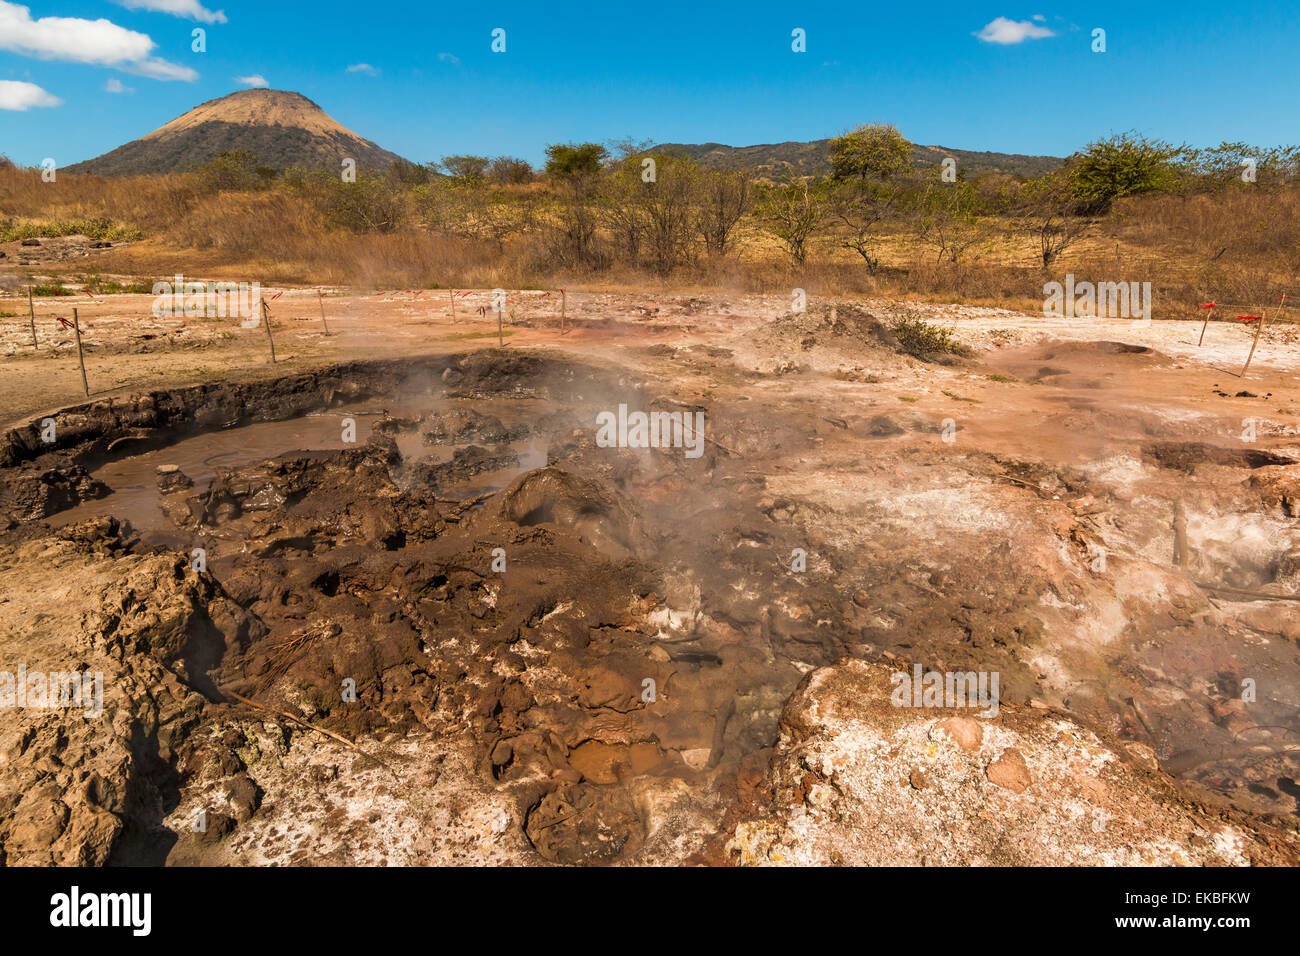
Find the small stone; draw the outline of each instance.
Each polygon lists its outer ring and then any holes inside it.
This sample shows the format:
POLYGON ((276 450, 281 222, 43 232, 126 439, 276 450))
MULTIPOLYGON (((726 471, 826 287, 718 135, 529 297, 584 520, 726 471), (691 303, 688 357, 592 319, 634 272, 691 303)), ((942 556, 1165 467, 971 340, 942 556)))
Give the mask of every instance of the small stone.
POLYGON ((861 608, 868 608, 870 604, 870 594, 866 591, 862 589, 857 589, 853 596, 853 603, 861 608))
POLYGON ((912 770, 909 779, 912 787, 917 790, 923 790, 930 786, 929 782, 923 771, 918 768, 912 770))
POLYGON ((695 748, 681 751, 680 755, 686 766, 693 770, 699 771, 706 768, 711 754, 710 748, 695 748))
POLYGON ((930 735, 931 739, 935 739, 937 732, 944 731, 963 751, 977 751, 982 741, 983 729, 981 725, 972 718, 964 717, 952 717, 939 722, 932 729, 930 735))
POLYGON ((193 487, 193 481, 187 476, 175 465, 160 465, 157 469, 157 480, 160 491, 164 494, 168 494, 193 487))
POLYGON ((1009 748, 988 766, 986 773, 989 781, 1000 787, 1018 794, 1023 792, 1030 786, 1032 779, 1023 755, 1018 748, 1009 748))
POLYGON ((659 645, 653 645, 648 654, 649 658, 657 662, 665 663, 670 661, 671 657, 665 648, 659 645))

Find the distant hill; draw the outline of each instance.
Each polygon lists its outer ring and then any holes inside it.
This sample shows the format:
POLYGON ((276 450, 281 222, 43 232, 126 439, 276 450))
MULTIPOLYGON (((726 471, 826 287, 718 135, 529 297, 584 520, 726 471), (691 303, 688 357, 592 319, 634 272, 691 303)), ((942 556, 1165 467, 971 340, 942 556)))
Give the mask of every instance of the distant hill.
POLYGON ((131 175, 182 172, 208 161, 224 150, 247 150, 256 156, 258 165, 283 170, 292 166, 338 172, 345 157, 355 159, 360 170, 380 171, 400 157, 357 135, 326 114, 316 103, 295 92, 251 88, 208 101, 137 140, 127 143, 104 155, 66 167, 68 172, 107 175, 131 175))
MULTIPOLYGON (((733 147, 716 143, 694 144, 662 144, 658 148, 679 150, 703 166, 744 168, 761 175, 776 177, 788 171, 804 175, 828 171, 829 139, 812 141, 733 147)), ((1059 167, 1063 162, 1062 158, 951 149, 939 146, 913 146, 912 161, 915 166, 937 166, 946 156, 955 159, 960 169, 970 176, 991 172, 998 172, 1027 177, 1036 177, 1059 167)))

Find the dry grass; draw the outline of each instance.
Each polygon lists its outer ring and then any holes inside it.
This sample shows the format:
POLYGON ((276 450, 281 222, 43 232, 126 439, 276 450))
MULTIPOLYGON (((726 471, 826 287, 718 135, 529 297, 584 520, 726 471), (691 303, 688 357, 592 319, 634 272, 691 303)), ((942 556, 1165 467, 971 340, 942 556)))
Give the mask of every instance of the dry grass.
POLYGON ((820 295, 874 295, 1035 309, 1041 307, 1043 283, 1073 272, 1078 280, 1152 282, 1156 318, 1196 315, 1198 302, 1214 299, 1229 308, 1263 309, 1287 290, 1300 300, 1300 290, 1291 286, 1300 270, 1300 187, 1229 188, 1215 194, 1142 196, 1124 200, 1046 274, 1038 263, 1034 241, 1008 220, 986 219, 980 225, 981 237, 957 263, 943 262, 902 223, 887 223, 879 245, 880 268, 872 274, 832 227, 814 240, 808 263, 795 266, 759 221, 742 222, 735 251, 724 258, 705 259, 666 278, 621 265, 587 275, 554 268, 539 234, 529 231, 498 242, 455 238, 423 228, 413 204, 396 232, 361 235, 331 227, 310 192, 288 189, 210 194, 193 174, 121 179, 63 174, 55 184, 41 182, 39 172, 0 167, 0 209, 17 224, 47 224, 79 220, 108 220, 117 227, 139 229, 149 238, 96 259, 101 270, 136 276, 188 274, 295 284, 347 284, 365 288, 535 288, 582 283, 651 289, 692 287, 773 293, 800 287, 820 295))

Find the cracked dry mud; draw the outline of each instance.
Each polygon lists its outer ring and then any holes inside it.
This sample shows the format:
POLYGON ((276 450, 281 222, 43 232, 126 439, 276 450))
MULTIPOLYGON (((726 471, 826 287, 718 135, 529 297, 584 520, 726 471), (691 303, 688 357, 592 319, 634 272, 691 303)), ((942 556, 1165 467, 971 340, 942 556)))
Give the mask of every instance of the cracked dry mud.
POLYGON ((0 846, 5 864, 517 863, 1295 864, 1300 843, 1300 614, 1300 417, 1292 367, 1262 367, 1246 387, 1177 348, 1137 343, 1100 323, 1058 338, 958 329, 976 348, 946 363, 908 358, 874 317, 851 305, 707 324, 695 299, 656 314, 659 341, 628 333, 408 360, 358 361, 251 382, 236 380, 96 401, 57 412, 57 442, 42 444, 40 416, 0 440, 0 500, 9 522, 0 539, 0 632, 6 659, 33 670, 103 672, 104 715, 0 708, 0 846), (704 452, 598 447, 595 415, 618 407, 706 413, 704 452), (1000 674, 1000 713, 893 707, 890 674, 912 669, 1000 674), (1256 422, 1255 440, 1241 441, 1243 417, 1256 422))

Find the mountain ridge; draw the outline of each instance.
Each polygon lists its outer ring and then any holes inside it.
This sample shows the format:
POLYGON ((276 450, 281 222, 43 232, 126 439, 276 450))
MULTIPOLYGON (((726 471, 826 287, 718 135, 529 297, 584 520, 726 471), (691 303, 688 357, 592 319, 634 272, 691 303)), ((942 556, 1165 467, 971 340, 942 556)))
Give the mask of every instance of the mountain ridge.
POLYGON ((135 175, 180 172, 202 164, 225 150, 247 150, 255 155, 258 165, 280 170, 295 166, 311 169, 340 170, 345 158, 355 159, 358 169, 380 171, 401 157, 366 139, 334 120, 317 103, 293 91, 253 89, 239 91, 204 102, 143 136, 101 155, 66 167, 68 172, 104 175, 135 175))
MULTIPOLYGON (((804 175, 827 171, 829 167, 829 148, 832 138, 809 141, 793 141, 737 147, 716 143, 691 144, 671 143, 660 144, 654 148, 679 151, 702 165, 710 167, 737 167, 768 175, 778 175, 787 172, 804 175)), ((949 156, 957 161, 959 170, 975 175, 993 172, 1029 177, 1036 177, 1060 167, 1065 160, 1058 157, 955 149, 941 146, 912 145, 911 165, 918 167, 936 165, 949 156)))
MULTIPOLYGON (((182 172, 209 161, 223 151, 245 150, 255 155, 257 165, 281 171, 291 167, 339 171, 345 158, 355 159, 358 169, 378 173, 402 158, 342 125, 306 96, 293 91, 249 89, 208 100, 139 138, 99 156, 66 167, 67 172, 117 176, 182 172)), ((665 143, 654 148, 680 151, 705 167, 737 166, 763 176, 805 175, 828 170, 831 138, 736 147, 714 142, 697 144, 665 143)), ((1060 166, 1065 161, 1056 157, 954 149, 940 146, 913 145, 911 161, 915 167, 935 166, 950 156, 968 176, 996 172, 1028 177, 1039 176, 1060 166)))

